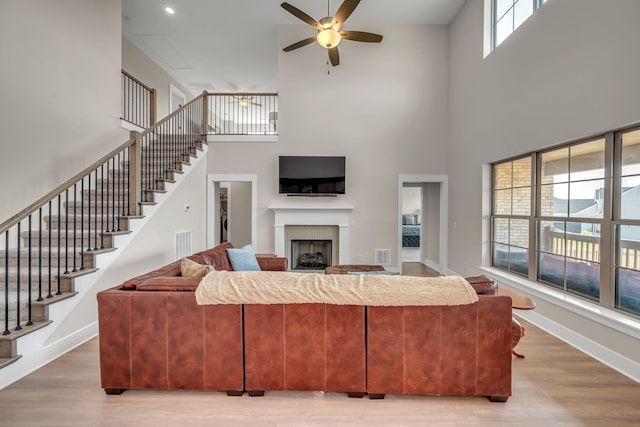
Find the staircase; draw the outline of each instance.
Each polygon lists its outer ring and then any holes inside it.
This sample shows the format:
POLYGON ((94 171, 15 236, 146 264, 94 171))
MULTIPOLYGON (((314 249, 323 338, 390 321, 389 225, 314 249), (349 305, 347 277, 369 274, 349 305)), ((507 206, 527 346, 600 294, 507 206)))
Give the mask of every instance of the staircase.
POLYGON ((205 127, 196 120, 190 120, 190 126, 185 126, 186 118, 203 117, 204 96, 200 96, 142 133, 132 132, 131 139, 0 226, 0 370, 23 357, 18 353, 18 340, 52 323, 49 313, 50 305, 76 296, 76 279, 97 272, 97 260, 101 255, 116 251, 116 236, 130 234, 137 221, 143 217, 145 206, 156 204, 156 194, 165 193, 167 189, 203 149, 201 130, 205 127))

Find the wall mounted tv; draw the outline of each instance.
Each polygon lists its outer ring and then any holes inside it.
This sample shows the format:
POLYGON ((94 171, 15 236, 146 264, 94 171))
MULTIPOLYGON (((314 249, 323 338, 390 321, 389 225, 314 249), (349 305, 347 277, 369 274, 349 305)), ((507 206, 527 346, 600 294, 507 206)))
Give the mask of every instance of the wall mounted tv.
POLYGON ((345 194, 345 156, 279 156, 279 193, 290 195, 316 196, 345 194))

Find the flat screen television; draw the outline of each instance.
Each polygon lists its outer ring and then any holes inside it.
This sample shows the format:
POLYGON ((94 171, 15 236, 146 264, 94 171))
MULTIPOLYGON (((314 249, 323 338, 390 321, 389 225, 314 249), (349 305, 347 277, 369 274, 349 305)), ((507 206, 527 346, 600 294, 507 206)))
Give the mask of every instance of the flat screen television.
POLYGON ((332 195, 345 194, 345 156, 279 156, 279 193, 290 195, 332 195))

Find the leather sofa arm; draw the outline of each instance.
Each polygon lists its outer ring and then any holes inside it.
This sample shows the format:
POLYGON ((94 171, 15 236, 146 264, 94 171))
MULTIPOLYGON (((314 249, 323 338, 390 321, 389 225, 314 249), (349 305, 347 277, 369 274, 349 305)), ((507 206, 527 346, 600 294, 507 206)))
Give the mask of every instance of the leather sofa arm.
POLYGON ((484 275, 474 276, 465 278, 474 289, 478 295, 495 295, 497 292, 497 284, 493 279, 488 276, 484 275))
POLYGON ((288 259, 284 257, 268 256, 256 256, 256 258, 260 267, 262 271, 287 271, 288 267, 288 259))

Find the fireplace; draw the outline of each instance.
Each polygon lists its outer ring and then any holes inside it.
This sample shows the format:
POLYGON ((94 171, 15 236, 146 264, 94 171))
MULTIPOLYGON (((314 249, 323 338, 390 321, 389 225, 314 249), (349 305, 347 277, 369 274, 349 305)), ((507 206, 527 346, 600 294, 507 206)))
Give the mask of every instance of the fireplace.
MULTIPOLYGON (((278 256, 283 256, 289 259, 289 268, 293 269, 296 262, 295 257, 292 257, 292 240, 331 241, 331 256, 323 254, 327 265, 349 264, 350 216, 352 208, 348 207, 316 207, 271 207, 274 212, 275 252, 278 256)), ((315 245, 313 253, 319 251, 315 245)), ((303 252, 311 253, 310 249, 303 252)))
POLYGON ((291 270, 322 270, 331 265, 332 255, 332 240, 291 239, 291 270))

